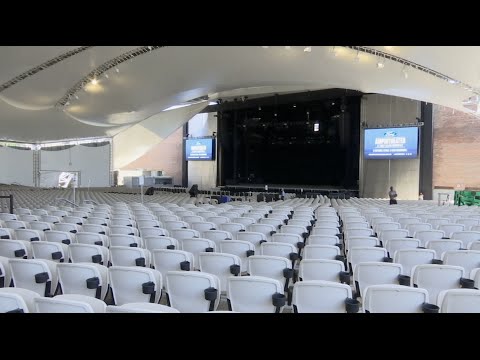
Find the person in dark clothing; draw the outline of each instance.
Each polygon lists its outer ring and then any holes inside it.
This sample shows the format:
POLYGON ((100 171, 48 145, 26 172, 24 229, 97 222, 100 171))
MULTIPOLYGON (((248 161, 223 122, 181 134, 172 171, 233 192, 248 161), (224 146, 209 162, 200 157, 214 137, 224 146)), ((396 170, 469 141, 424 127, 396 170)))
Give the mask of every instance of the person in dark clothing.
POLYGON ((199 192, 198 186, 197 184, 193 184, 190 190, 189 191, 190 197, 197 197, 197 196, 199 192))
POLYGON ((397 204, 397 199, 396 201, 397 195, 397 194, 392 185, 390 188, 389 195, 388 193, 390 200, 390 205, 395 204, 397 204))

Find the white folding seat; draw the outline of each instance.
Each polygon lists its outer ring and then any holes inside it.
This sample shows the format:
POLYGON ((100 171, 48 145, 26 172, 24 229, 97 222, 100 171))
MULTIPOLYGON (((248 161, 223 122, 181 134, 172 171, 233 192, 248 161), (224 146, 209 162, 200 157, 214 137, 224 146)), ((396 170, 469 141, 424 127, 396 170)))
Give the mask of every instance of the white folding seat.
POLYGON ((15 214, 18 215, 29 215, 31 214, 31 210, 26 208, 19 208, 15 209, 15 214))
POLYGON ((235 237, 237 232, 242 231, 246 231, 246 226, 243 224, 239 223, 235 223, 231 222, 233 223, 228 223, 220 224, 219 226, 219 230, 222 230, 230 232, 233 236, 234 239, 235 237))
POLYGON ((369 236, 374 235, 374 233, 372 229, 354 228, 350 228, 352 229, 345 230, 344 233, 344 238, 347 239, 352 236, 369 236))
POLYGON ((237 223, 243 224, 246 228, 249 225, 256 223, 257 220, 253 218, 247 217, 239 217, 237 218, 231 219, 232 222, 237 223))
POLYGON ((430 223, 434 229, 438 229, 439 226, 443 224, 448 224, 450 223, 450 219, 446 218, 435 218, 433 219, 429 219, 425 220, 425 222, 430 223))
POLYGON ((151 255, 148 250, 137 247, 116 246, 112 246, 110 249, 110 254, 111 262, 113 266, 129 266, 150 267, 151 261, 151 255))
MULTIPOLYGON (((396 230, 401 229, 401 225, 399 223, 395 222, 388 222, 383 223, 379 223, 375 225, 374 226, 373 228, 374 232, 378 234, 384 231, 389 230, 396 230)), ((407 232, 407 237, 408 235, 408 230, 407 232)))
POLYGON ((157 221, 157 220, 156 216, 150 213, 139 213, 135 212, 135 219, 137 224, 141 221, 157 221))
POLYGON ((301 281, 320 280, 345 283, 350 285, 350 274, 345 271, 345 267, 343 261, 320 259, 304 259, 299 263, 298 278, 301 281))
POLYGON ((480 219, 463 218, 456 220, 456 223, 465 225, 465 230, 472 230, 470 229, 474 226, 478 226, 480 223, 480 219))
POLYGON ((312 229, 311 234, 312 235, 330 235, 337 236, 339 235, 339 231, 338 228, 334 227, 316 226, 312 229))
POLYGON ((179 243, 178 242, 175 238, 163 236, 147 236, 142 238, 144 245, 144 246, 147 250, 152 251, 156 249, 179 249, 180 247, 179 243))
POLYGON ((81 218, 82 217, 72 216, 64 216, 63 219, 63 223, 67 223, 81 225, 85 222, 85 219, 81 218))
MULTIPOLYGON (((309 220, 295 219, 294 220, 293 218, 289 220, 287 225, 290 226, 299 226, 303 228, 301 229, 305 228, 307 231, 312 228, 312 224, 309 220)), ((261 221, 262 223, 262 220, 261 221)))
POLYGON ((408 231, 409 232, 409 236, 413 237, 415 233, 415 232, 420 231, 432 230, 432 225, 428 223, 415 223, 413 224, 409 224, 405 227, 408 231))
POLYGON ((303 249, 305 245, 304 238, 297 234, 283 233, 276 233, 278 234, 273 234, 271 238, 272 242, 277 242, 286 243, 294 245, 297 249, 297 253, 300 255, 301 254, 301 250, 303 249))
POLYGON ((379 233, 377 234, 380 240, 384 245, 389 239, 398 238, 405 238, 409 235, 408 230, 404 229, 397 229, 393 230, 383 230, 379 233))
POLYGON ((188 216, 195 216, 193 212, 191 211, 185 210, 181 210, 183 211, 179 211, 175 212, 175 216, 176 215, 181 218, 188 216))
MULTIPOLYGON (((212 216, 210 217, 205 217, 206 221, 214 223, 216 226, 217 228, 220 224, 232 222, 231 219, 225 216, 212 216)), ((201 214, 200 212, 199 214, 201 214)))
POLYGON ((442 290, 455 289, 460 288, 464 280, 464 271, 463 267, 447 265, 424 264, 415 266, 412 270, 411 285, 416 287, 425 289, 428 291, 430 303, 438 305, 438 295, 442 290))
POLYGON ((203 221, 205 222, 196 222, 190 223, 190 228, 199 232, 201 232, 209 230, 215 230, 217 226, 217 225, 211 222, 207 222, 203 221))
POLYGON ((375 247, 355 247, 350 249, 350 250, 347 254, 347 260, 349 267, 351 273, 355 271, 355 266, 362 262, 374 262, 391 261, 385 248, 375 247))
POLYGON ((192 238, 190 239, 183 239, 179 240, 179 244, 182 250, 192 253, 194 256, 194 269, 199 271, 199 260, 198 255, 202 252, 216 252, 216 244, 212 240, 200 238, 192 238))
POLYGON ((236 276, 240 275, 241 271, 241 260, 238 256, 231 254, 225 253, 203 252, 198 252, 198 263, 200 271, 215 275, 219 278, 221 286, 220 287, 222 293, 226 292, 226 281, 229 276, 236 276))
POLYGON ((159 271, 145 267, 125 266, 113 266, 108 269, 109 278, 115 305, 122 305, 127 303, 144 302, 158 303, 162 293, 163 282, 161 273, 159 271))
MULTIPOLYGON (((254 223, 259 222, 260 219, 265 218, 264 214, 260 213, 250 212, 246 213, 241 217, 243 217, 255 220, 254 221, 254 223)), ((236 219, 234 219, 235 222, 240 222, 236 219)))
POLYGON ((442 259, 442 256, 445 251, 455 250, 459 250, 463 247, 463 243, 461 240, 447 239, 442 239, 440 240, 433 240, 427 241, 426 246, 425 246, 427 249, 431 249, 435 251, 437 256, 434 258, 439 260, 442 259))
POLYGON ((171 307, 159 304, 147 303, 130 303, 119 306, 108 305, 106 309, 106 313, 180 313, 178 310, 171 307))
POLYGON ((47 222, 52 224, 56 224, 61 222, 61 217, 50 215, 42 215, 41 217, 42 221, 47 222))
POLYGON ((94 263, 101 264, 107 266, 110 259, 110 254, 108 248, 103 246, 84 244, 79 244, 75 243, 69 245, 69 257, 72 263, 94 263))
POLYGON ((9 258, 2 256, 0 256, 0 288, 7 287, 9 287, 11 283, 11 271, 9 263, 9 258))
POLYGON ((395 252, 393 259, 394 263, 402 264, 403 270, 402 276, 403 275, 411 276, 411 272, 413 268, 417 265, 426 264, 432 264, 434 259, 436 258, 436 254, 435 250, 419 248, 416 249, 400 249, 395 252))
POLYGON ((166 230, 171 231, 179 229, 189 229, 190 225, 187 223, 183 221, 177 221, 179 220, 175 221, 162 221, 163 225, 166 230))
POLYGON ((480 313, 480 291, 476 289, 452 289, 446 290, 440 292, 438 296, 438 305, 440 309, 440 313, 480 313))
POLYGON ((438 308, 434 305, 429 303, 429 296, 427 290, 423 289, 399 285, 383 284, 379 285, 372 285, 366 288, 363 300, 363 311, 366 313, 413 313, 434 312, 438 312, 438 308))
POLYGON ((18 220, 7 220, 5 221, 4 222, 4 227, 12 229, 27 229, 29 228, 29 224, 26 222, 18 220))
POLYGON ((221 241, 224 240, 232 240, 233 236, 230 232, 221 230, 208 230, 201 233, 202 238, 204 238, 209 239, 215 242, 218 246, 221 241))
MULTIPOLYGON (((136 221, 131 219, 126 218, 112 217, 112 218, 110 221, 110 225, 119 225, 123 226, 136 227, 136 221)), ((105 223, 105 219, 103 222, 105 223)))
POLYGON ((186 222, 190 224, 190 225, 195 222, 204 222, 205 220, 202 216, 196 215, 186 215, 188 216, 183 216, 181 220, 186 222))
POLYGON ((64 262, 68 262, 69 258, 68 257, 68 245, 56 242, 36 241, 31 243, 33 257, 36 259, 44 259, 53 261, 59 263, 64 262))
POLYGON ((278 229, 282 227, 284 225, 284 221, 279 219, 269 218, 263 218, 259 220, 259 224, 264 224, 271 225, 275 228, 273 229, 278 229))
POLYGON ((251 232, 260 233, 264 235, 267 241, 271 241, 271 236, 276 233, 275 227, 273 225, 265 224, 252 224, 247 226, 247 232, 251 232))
POLYGON ((82 227, 83 232, 85 232, 96 233, 109 236, 110 235, 110 231, 109 227, 101 225, 95 224, 86 224, 82 225, 82 227))
POLYGON ((90 213, 90 217, 94 217, 106 219, 110 219, 111 216, 109 212, 101 211, 94 211, 90 213))
POLYGON ((72 233, 68 232, 55 230, 50 230, 52 231, 45 231, 44 235, 45 237, 45 241, 50 242, 57 242, 62 243, 68 245, 74 242, 74 236, 72 233))
MULTIPOLYGON (((181 250, 160 249, 156 249, 151 252, 152 259, 152 263, 155 269, 161 272, 164 280, 166 276, 168 271, 193 271, 194 267, 194 255, 189 252, 181 250)), ((164 287, 166 286, 166 283, 163 283, 164 287)))
POLYGON ((445 233, 445 237, 450 238, 451 238, 453 233, 463 232, 465 229, 465 225, 461 224, 443 224, 438 226, 438 230, 444 231, 445 233))
POLYGON ((105 299, 109 287, 108 274, 108 268, 103 265, 92 263, 62 263, 57 265, 58 278, 62 290, 62 294, 80 294, 86 296, 94 297, 101 300, 105 299))
POLYGON ((0 313, 14 312, 19 313, 34 313, 35 311, 34 299, 41 297, 38 293, 27 289, 10 287, 6 287, 4 288, 0 288, 0 313))
POLYGON ((76 210, 71 212, 71 216, 78 217, 85 219, 87 219, 89 217, 89 213, 85 211, 76 210))
MULTIPOLYGON (((112 212, 111 217, 111 224, 113 224, 113 220, 130 220, 134 221, 134 215, 129 212, 130 211, 126 211, 120 212, 122 211, 115 211, 117 212, 112 212)), ((128 227, 128 223, 127 221, 127 225, 128 227)))
POLYGON ((284 257, 269 256, 263 255, 255 255, 248 258, 248 271, 251 276, 258 276, 276 279, 284 286, 284 292, 289 291, 289 283, 292 281, 294 272, 292 266, 292 262, 288 259, 284 257))
POLYGON ((78 232, 75 236, 76 242, 82 244, 88 244, 109 247, 109 238, 108 236, 96 233, 80 232, 78 232))
POLYGON ((80 231, 82 231, 82 227, 80 225, 69 223, 56 223, 58 224, 54 224, 53 229, 59 231, 63 231, 72 233, 76 233, 80 231))
POLYGON ((443 253, 442 260, 444 265, 460 266, 464 268, 465 272, 465 277, 469 276, 473 268, 480 268, 480 251, 470 250, 451 250, 443 253))
POLYGON ((406 229, 408 225, 413 224, 421 223, 422 222, 420 218, 414 217, 400 217, 402 218, 398 218, 397 221, 401 226, 401 228, 406 229))
POLYGON ((106 305, 103 301, 87 296, 76 294, 69 294, 67 295, 59 295, 52 298, 35 298, 34 301, 37 314, 38 313, 106 313, 106 305))
POLYGON ((296 282, 293 288, 293 307, 295 313, 343 313, 347 312, 352 313, 358 312, 359 308, 358 301, 352 299, 352 291, 349 285, 337 283, 329 281, 314 280, 302 281, 296 282))
POLYGON ((117 225, 114 225, 110 226, 110 234, 123 234, 130 235, 139 236, 139 230, 136 228, 127 226, 117 225))
POLYGON ((10 259, 9 262, 11 269, 12 279, 15 287, 23 288, 37 292, 41 296, 46 296, 48 297, 54 295, 58 284, 58 277, 55 262, 47 260, 29 259, 10 259))
POLYGON ((248 257, 255 254, 255 247, 252 243, 248 241, 236 240, 223 240, 216 244, 219 245, 219 250, 221 253, 232 254, 240 258, 241 262, 241 273, 246 272, 248 268, 248 257))
POLYGON ((261 243, 266 241, 266 235, 262 233, 256 232, 252 232, 248 231, 246 232, 241 232, 237 233, 237 240, 249 241, 250 242, 255 246, 255 250, 257 254, 258 253, 260 248, 261 243))
POLYGON ((137 220, 136 223, 138 228, 140 229, 146 227, 148 227, 161 228, 162 226, 158 220, 137 220))
POLYGON ((158 220, 162 222, 163 223, 171 221, 179 221, 179 217, 171 213, 168 214, 158 215, 158 220))
POLYGON ((220 288, 221 286, 219 278, 213 274, 201 272, 187 271, 168 271, 166 275, 166 287, 169 301, 169 305, 183 313, 197 313, 217 310, 220 300, 220 288))
POLYGON ((118 246, 135 247, 139 247, 143 248, 145 247, 142 238, 136 236, 130 235, 119 234, 109 235, 109 246, 118 246))
POLYGON ((415 249, 421 246, 421 243, 419 239, 409 238, 402 238, 398 239, 390 239, 384 244, 387 251, 389 255, 389 257, 393 259, 396 251, 402 249, 415 249))
POLYGON ((229 307, 231 311, 243 313, 281 313, 284 307, 286 300, 284 293, 283 285, 277 280, 270 278, 255 276, 236 277, 232 276, 227 279, 227 296, 229 303, 229 307))
POLYGON ((125 225, 123 224, 116 224, 114 223, 110 220, 102 218, 96 217, 88 217, 85 221, 83 225, 89 224, 105 226, 118 225, 125 225))
POLYGON ((38 221, 42 218, 40 216, 32 215, 20 215, 18 218, 18 220, 26 222, 33 222, 38 221))
POLYGON ((330 245, 306 245, 303 251, 302 259, 329 259, 334 260, 345 261, 345 257, 341 255, 341 251, 339 247, 330 245))
POLYGON ((49 211, 49 215, 55 216, 61 218, 68 216, 69 213, 67 211, 58 209, 60 210, 55 210, 49 211))
POLYGON ((42 241, 45 239, 44 236, 44 232, 39 230, 27 229, 15 229, 15 238, 18 240, 22 240, 34 242, 35 241, 42 241))
POLYGON ((31 247, 31 242, 26 241, 22 240, 16 240, 2 239, 0 242, 0 256, 12 259, 18 258, 23 259, 31 258, 33 254, 31 247))
POLYGON ((299 258, 297 249, 295 245, 289 243, 279 242, 263 242, 260 247, 260 251, 259 255, 273 256, 280 257, 284 257, 292 261, 292 265, 299 258))
POLYGON ((31 211, 32 215, 42 216, 44 215, 48 215, 48 211, 44 209, 35 209, 31 211))
POLYGON ((425 246, 428 241, 433 240, 440 240, 445 238, 445 232, 441 230, 426 230, 422 231, 416 231, 414 234, 414 238, 418 238, 421 242, 421 246, 425 246))
MULTIPOLYGON (((293 225, 288 224, 281 227, 280 232, 280 233, 285 234, 295 234, 301 236, 305 239, 307 238, 309 234, 307 229, 305 226, 293 225)), ((317 235, 320 233, 316 233, 317 235)), ((337 232, 338 234, 338 229, 337 232)))
MULTIPOLYGON (((355 237, 350 237, 345 243, 345 253, 347 253, 351 248, 358 247, 381 247, 380 242, 378 238, 369 236, 367 237, 361 237, 353 236, 355 237)), ((330 245, 334 245, 336 244, 332 244, 330 245)))
POLYGON ((172 229, 174 230, 169 230, 170 237, 172 237, 178 240, 183 239, 198 238, 200 237, 200 233, 196 230, 190 229, 172 229))
POLYGON ((363 298, 365 289, 369 286, 380 284, 399 284, 402 280, 402 284, 411 279, 408 278, 401 278, 402 271, 402 265, 397 263, 389 263, 373 261, 365 261, 357 264, 354 269, 353 278, 356 290, 355 296, 363 298))
POLYGON ((468 244, 471 242, 475 241, 480 240, 480 231, 461 231, 459 232, 455 232, 451 233, 450 238, 452 239, 461 240, 463 243, 463 248, 466 249, 468 248, 468 244))
POLYGON ((143 238, 151 236, 158 236, 156 237, 165 236, 169 236, 170 232, 167 230, 162 228, 152 227, 143 227, 139 229, 140 236, 143 238))
POLYGON ((52 230, 53 228, 52 224, 47 222, 39 221, 32 221, 34 222, 30 222, 29 225, 30 229, 35 230, 43 231, 52 230))

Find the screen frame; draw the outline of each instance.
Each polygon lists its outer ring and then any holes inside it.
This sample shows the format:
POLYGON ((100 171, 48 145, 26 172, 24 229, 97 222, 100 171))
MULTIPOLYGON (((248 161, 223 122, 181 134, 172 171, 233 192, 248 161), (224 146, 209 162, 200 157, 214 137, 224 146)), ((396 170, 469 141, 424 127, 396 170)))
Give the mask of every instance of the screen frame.
POLYGON ((412 160, 419 159, 421 147, 420 144, 421 135, 420 137, 421 127, 419 126, 413 126, 415 125, 407 126, 397 126, 393 125, 386 127, 367 127, 363 128, 363 139, 362 150, 361 155, 362 153, 363 160, 412 160), (405 129, 408 128, 417 128, 416 151, 416 156, 412 157, 400 157, 391 155, 387 157, 367 157, 365 154, 365 148, 366 130, 378 130, 401 129, 405 129))
POLYGON ((196 137, 194 138, 184 138, 183 144, 184 154, 184 161, 215 161, 216 159, 216 138, 212 137, 196 137), (211 158, 207 159, 189 159, 187 156, 187 147, 188 141, 195 141, 197 140, 211 140, 212 155, 211 158))

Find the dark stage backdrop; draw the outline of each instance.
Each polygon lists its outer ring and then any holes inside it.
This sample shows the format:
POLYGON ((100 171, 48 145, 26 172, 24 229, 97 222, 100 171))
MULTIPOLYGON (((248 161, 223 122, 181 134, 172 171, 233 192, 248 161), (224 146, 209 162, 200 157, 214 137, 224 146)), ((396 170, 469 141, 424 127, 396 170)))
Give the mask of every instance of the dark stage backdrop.
POLYGON ((218 112, 219 128, 218 139, 221 165, 219 177, 221 185, 229 185, 242 183, 261 184, 297 184, 335 186, 357 188, 360 132, 360 96, 340 97, 276 105, 258 106, 218 112))

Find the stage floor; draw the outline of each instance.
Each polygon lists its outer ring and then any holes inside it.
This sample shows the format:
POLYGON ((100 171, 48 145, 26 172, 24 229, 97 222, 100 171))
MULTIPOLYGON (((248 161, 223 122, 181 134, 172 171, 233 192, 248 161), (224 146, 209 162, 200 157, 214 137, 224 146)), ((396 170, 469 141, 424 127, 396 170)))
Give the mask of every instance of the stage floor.
MULTIPOLYGON (((358 189, 346 189, 342 187, 338 186, 320 185, 313 185, 297 184, 293 185, 285 184, 268 184, 268 191, 272 191, 274 189, 284 189, 285 191, 290 190, 299 190, 303 189, 303 191, 327 191, 331 192, 340 191, 358 191, 358 189)), ((221 186, 221 188, 238 189, 246 189, 265 190, 265 184, 238 184, 236 185, 231 185, 221 186)))

